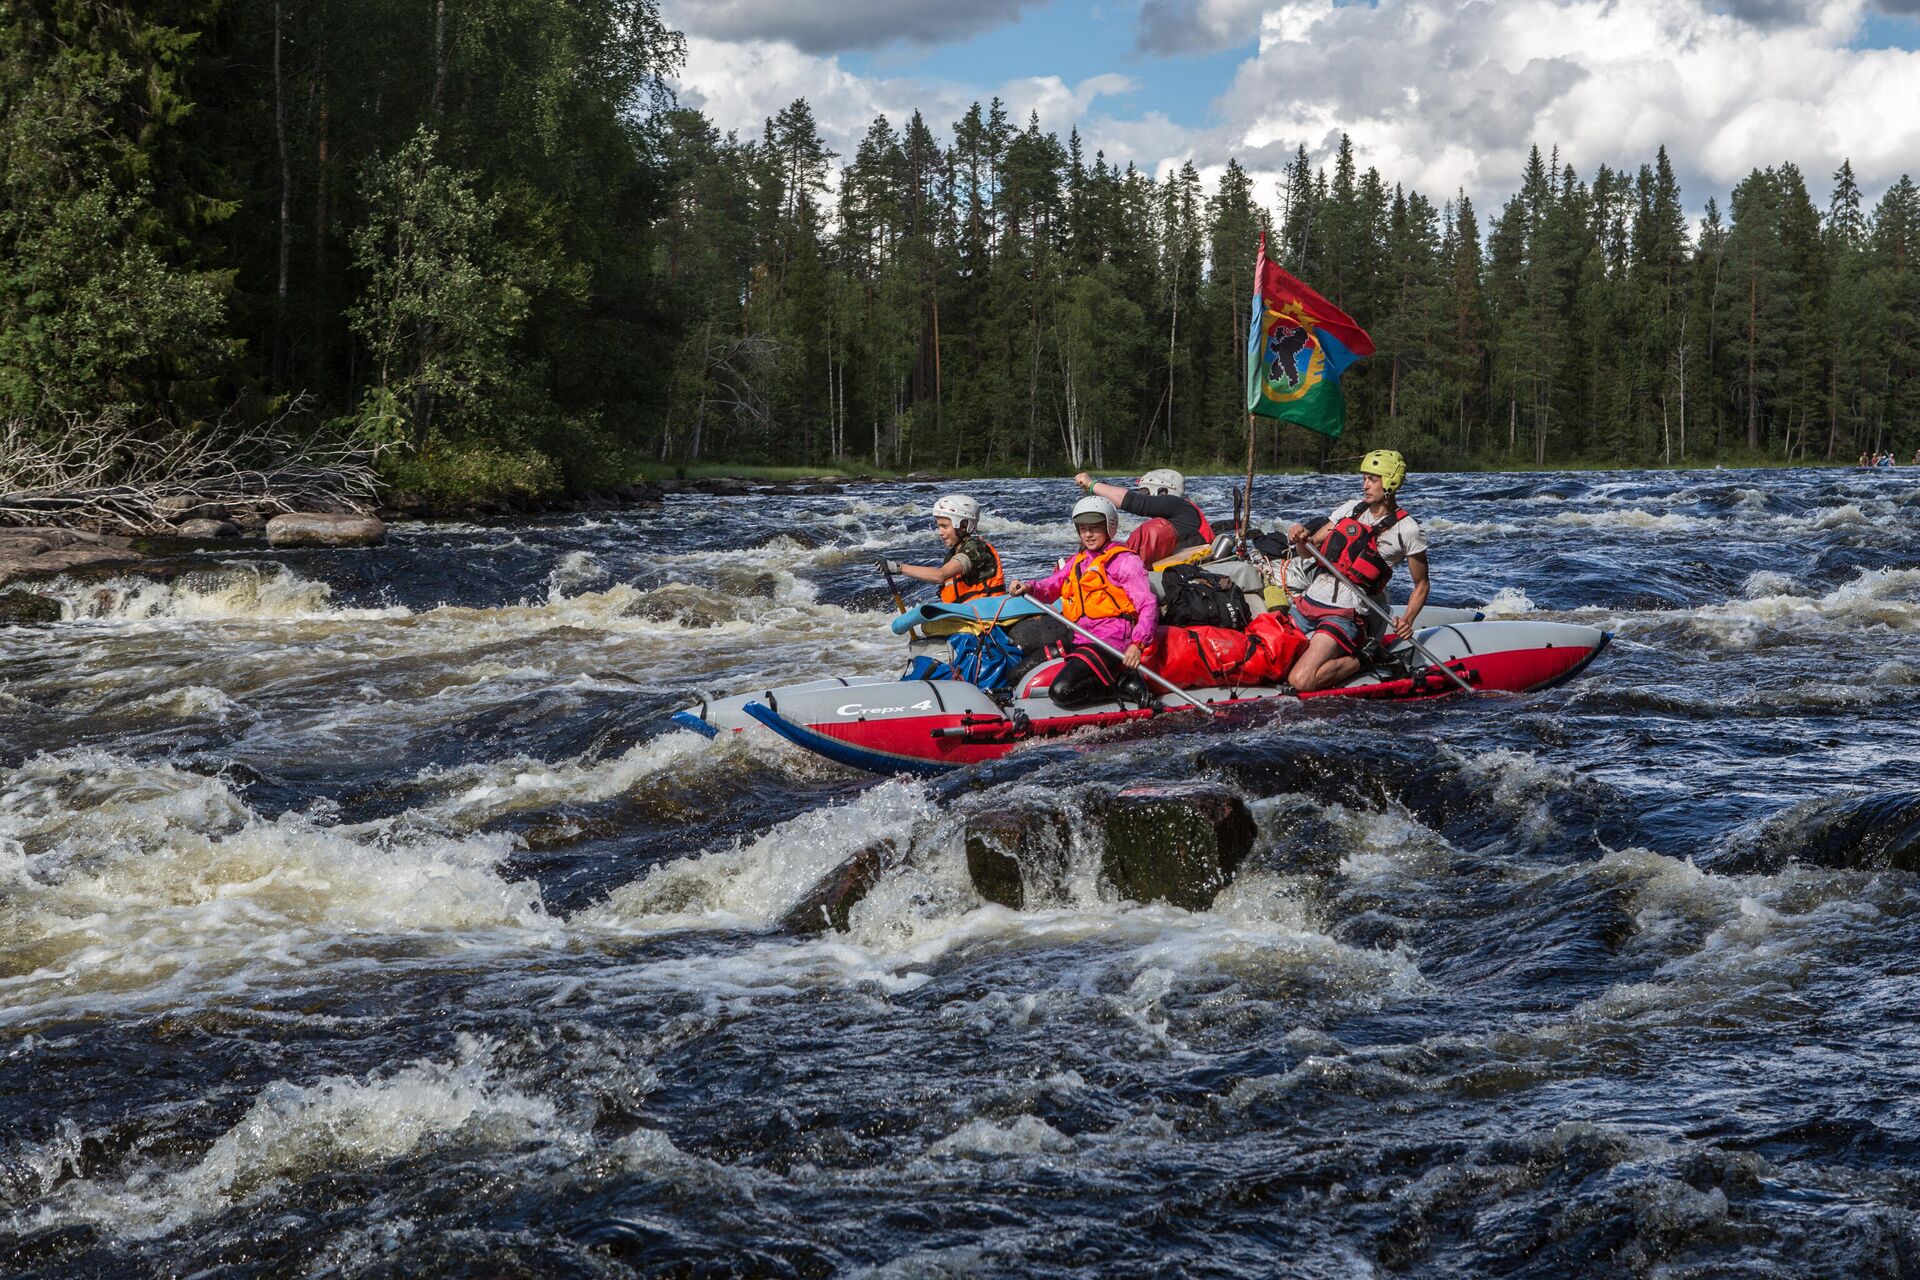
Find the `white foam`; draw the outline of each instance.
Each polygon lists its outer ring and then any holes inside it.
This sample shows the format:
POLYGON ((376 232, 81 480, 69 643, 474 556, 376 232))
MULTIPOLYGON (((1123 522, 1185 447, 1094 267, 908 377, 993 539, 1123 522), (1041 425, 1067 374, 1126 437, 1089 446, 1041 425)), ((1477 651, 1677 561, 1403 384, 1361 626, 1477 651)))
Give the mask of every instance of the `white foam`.
POLYGON ((383 825, 338 828, 301 812, 262 819, 222 780, 88 750, 39 757, 0 777, 0 929, 9 942, 0 965, 0 1022, 94 1009, 107 1004, 177 1001, 188 991, 246 986, 258 976, 301 969, 345 934, 460 934, 469 939, 484 930, 544 931, 552 926, 533 883, 506 880, 499 866, 514 844, 504 834, 453 838, 433 832, 400 833, 383 825))
POLYGON ((1076 1149, 1074 1141, 1035 1116, 1023 1115, 1003 1125, 984 1118, 970 1121, 952 1134, 936 1142, 929 1149, 929 1155, 963 1155, 975 1157, 995 1157, 1070 1153, 1076 1149))
POLYGON ((406 617, 409 611, 402 608, 344 610, 332 604, 331 586, 305 578, 280 564, 226 561, 219 568, 192 571, 165 582, 132 574, 96 583, 57 579, 43 589, 62 603, 63 616, 75 620, 127 623, 180 622, 197 623, 325 618, 358 621, 406 617))
POLYGON ((1527 594, 1518 588, 1502 587, 1483 607, 1482 612, 1489 618, 1515 617, 1535 612, 1537 607, 1527 594))
POLYGON ((138 708, 154 710, 183 719, 207 718, 222 722, 226 721, 238 707, 237 703, 222 690, 202 685, 190 685, 146 696, 136 704, 138 708))
POLYGON ((557 1110, 549 1100, 513 1089, 492 1077, 489 1047, 463 1034, 453 1061, 418 1060, 388 1074, 328 1077, 303 1086, 280 1080, 261 1092, 247 1112, 192 1165, 178 1170, 150 1164, 118 1182, 79 1180, 66 1183, 27 1217, 30 1228, 88 1222, 116 1238, 140 1239, 166 1235, 232 1207, 255 1202, 282 1186, 318 1175, 379 1165, 442 1142, 465 1148, 510 1149, 537 1138, 557 1124, 557 1110))
POLYGON ((1608 529, 1627 529, 1639 531, 1666 532, 1695 531, 1715 526, 1718 522, 1674 513, 1655 514, 1636 507, 1623 510, 1581 511, 1562 512, 1552 517, 1550 523, 1583 528, 1608 529))
POLYGON ((856 851, 888 838, 909 837, 914 826, 931 818, 931 801, 923 788, 895 780, 865 791, 851 804, 808 811, 749 842, 656 866, 638 881, 615 890, 604 903, 584 914, 583 920, 609 927, 651 929, 770 927, 820 879, 856 851))
POLYGON ((710 740, 689 730, 664 734, 639 743, 617 757, 602 761, 548 763, 521 756, 444 770, 426 770, 416 779, 423 784, 449 788, 453 793, 421 810, 434 818, 470 829, 505 814, 563 803, 595 803, 629 792, 649 779, 686 766, 693 757, 710 753, 710 740))

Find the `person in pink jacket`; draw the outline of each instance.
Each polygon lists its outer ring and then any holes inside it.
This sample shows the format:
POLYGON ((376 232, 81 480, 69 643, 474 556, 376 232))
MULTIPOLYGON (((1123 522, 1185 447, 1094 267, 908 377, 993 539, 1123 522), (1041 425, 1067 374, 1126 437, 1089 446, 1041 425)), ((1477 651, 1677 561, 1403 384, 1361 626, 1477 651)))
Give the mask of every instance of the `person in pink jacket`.
POLYGON ((1061 601, 1063 615, 1124 655, 1118 659, 1079 638, 1067 653, 1068 663, 1050 684, 1051 699, 1065 708, 1118 698, 1146 703, 1152 696, 1136 671, 1144 654, 1154 641, 1159 612, 1145 565, 1135 553, 1115 541, 1119 513, 1107 498, 1092 495, 1076 504, 1072 516, 1082 549, 1046 579, 1010 582, 1008 589, 1013 596, 1030 594, 1042 602, 1061 601))

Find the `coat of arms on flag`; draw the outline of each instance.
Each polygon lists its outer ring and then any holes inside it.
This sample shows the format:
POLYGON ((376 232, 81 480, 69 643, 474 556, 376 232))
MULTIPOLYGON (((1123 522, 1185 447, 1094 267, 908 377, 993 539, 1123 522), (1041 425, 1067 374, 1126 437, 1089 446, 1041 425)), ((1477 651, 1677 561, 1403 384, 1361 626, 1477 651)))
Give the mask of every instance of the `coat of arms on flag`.
POLYGON ((1249 413, 1295 423, 1335 439, 1344 429, 1345 413, 1339 378, 1355 359, 1374 353, 1370 337, 1345 313, 1266 257, 1264 235, 1260 243, 1250 327, 1247 368, 1249 413))

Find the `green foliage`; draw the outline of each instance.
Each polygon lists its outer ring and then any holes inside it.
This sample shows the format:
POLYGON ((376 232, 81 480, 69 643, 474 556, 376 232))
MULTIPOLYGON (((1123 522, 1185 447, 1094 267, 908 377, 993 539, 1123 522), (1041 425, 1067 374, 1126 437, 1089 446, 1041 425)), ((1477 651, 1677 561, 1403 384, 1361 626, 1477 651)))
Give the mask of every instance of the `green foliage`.
POLYGON ((158 414, 204 410, 210 383, 236 355, 238 344, 224 333, 229 274, 176 262, 172 225, 148 175, 163 152, 164 133, 187 109, 178 89, 178 64, 192 38, 121 9, 66 0, 10 5, 0 24, 0 310, 0 415, 47 420, 65 411, 93 417, 110 408, 158 414))
POLYGON ((539 397, 514 384, 527 376, 511 347, 529 315, 529 297, 544 286, 551 270, 502 235, 503 200, 482 200, 474 193, 474 175, 457 172, 436 159, 437 137, 423 129, 393 156, 370 164, 365 182, 366 217, 351 238, 354 265, 365 273, 367 286, 347 312, 350 327, 365 346, 374 369, 356 416, 359 431, 377 438, 400 437, 420 449, 437 435, 479 435, 514 445, 527 439, 526 409, 539 416, 539 397))
POLYGON ((532 450, 512 451, 485 442, 437 442, 417 453, 388 455, 382 462, 382 474, 395 491, 419 494, 445 504, 506 503, 549 498, 561 492, 565 483, 559 467, 550 458, 532 450))
MULTIPOLYGON (((652 0, 438 0, 402 7, 376 0, 17 0, 0 21, 0 410, 57 431, 62 412, 192 420, 236 402, 297 402, 383 446, 408 485, 482 494, 603 486, 650 467, 734 460, 776 466, 1033 473, 1082 466, 1117 474, 1160 460, 1238 468, 1248 445, 1241 396, 1255 243, 1371 330, 1378 352, 1347 373, 1349 450, 1391 443, 1421 466, 1682 463, 1709 455, 1802 460, 1920 444, 1920 193, 1903 178, 1870 209, 1845 164, 1823 216, 1793 165, 1754 172, 1691 233, 1668 156, 1584 179, 1554 151, 1531 151, 1513 196, 1482 218, 1462 192, 1442 204, 1362 164, 1363 140, 1341 138, 1323 167, 1297 149, 1271 211, 1236 162, 1209 188, 1190 163, 1154 177, 988 101, 937 130, 920 115, 873 121, 846 158, 833 154, 806 100, 795 100, 747 137, 724 134, 666 90, 685 49, 652 0)), ((1260 426, 1258 463, 1272 469, 1318 462, 1330 449, 1318 436, 1260 426)))

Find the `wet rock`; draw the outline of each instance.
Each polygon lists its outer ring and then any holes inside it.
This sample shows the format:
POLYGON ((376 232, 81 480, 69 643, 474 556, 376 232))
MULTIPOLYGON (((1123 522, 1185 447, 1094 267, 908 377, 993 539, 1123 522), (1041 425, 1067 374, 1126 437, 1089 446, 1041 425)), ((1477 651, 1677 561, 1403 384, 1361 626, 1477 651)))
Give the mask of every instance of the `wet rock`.
POLYGON ((1243 800, 1225 787, 1209 783, 1143 785, 1124 789, 1103 805, 1101 814, 1105 835, 1103 866, 1107 879, 1123 897, 1141 901, 1164 901, 1189 910, 1205 910, 1254 846, 1255 824, 1243 800))
POLYGON ((59 603, 53 599, 16 589, 0 593, 0 627, 42 624, 60 621, 62 615, 59 603))
POLYGON ((129 563, 141 559, 128 538, 51 527, 0 528, 0 585, 18 578, 46 577, 88 565, 129 563))
POLYGON ((197 539, 209 539, 238 537, 242 534, 239 526, 227 519, 197 518, 188 520, 181 524, 176 531, 178 537, 197 539))
POLYGON ((296 547, 358 547, 379 545, 385 541, 385 527, 378 517, 367 515, 349 515, 326 513, 290 513, 276 516, 267 522, 266 529, 270 545, 277 548, 296 547))
POLYGON ((396 491, 387 496, 384 514, 402 518, 421 518, 430 515, 433 510, 433 505, 424 495, 411 491, 396 491))
POLYGON ((1711 870, 1723 874, 1775 874, 1790 863, 1839 869, 1920 871, 1920 790, 1902 790, 1877 796, 1813 801, 1798 805, 1731 839, 1723 850, 1702 860, 1711 870))
POLYGON ((759 540, 755 546, 765 548, 783 540, 788 541, 805 549, 816 549, 822 545, 822 538, 817 534, 808 530, 791 525, 787 525, 759 540))
POLYGON ((1066 833, 1061 815, 1029 806, 975 814, 966 821, 965 858, 974 889, 987 901, 1017 910, 1026 908, 1029 881, 1046 879, 1049 869, 1064 870, 1066 833))
POLYGON ((264 530, 269 516, 258 508, 250 506, 240 506, 229 509, 228 518, 244 532, 255 532, 264 530))
POLYGON ((682 487, 685 492, 703 493, 716 496, 747 496, 754 492, 754 485, 743 479, 728 477, 719 477, 711 479, 688 482, 682 487))
POLYGON ((795 932, 810 933, 824 932, 829 928, 843 932, 847 930, 849 911, 870 892, 888 866, 892 864, 898 852, 896 841, 888 838, 873 842, 853 854, 813 886, 782 918, 782 927, 795 932))

